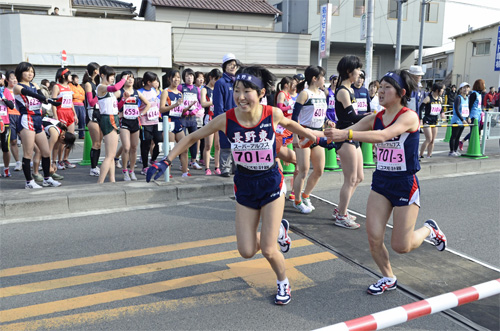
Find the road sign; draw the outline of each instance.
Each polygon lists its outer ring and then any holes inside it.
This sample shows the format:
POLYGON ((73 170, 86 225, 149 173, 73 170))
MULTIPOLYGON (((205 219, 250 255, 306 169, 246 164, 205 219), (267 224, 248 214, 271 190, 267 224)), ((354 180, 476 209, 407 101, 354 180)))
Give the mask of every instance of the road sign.
POLYGON ((495 61, 494 70, 496 71, 500 71, 500 25, 498 28, 497 43, 496 52, 494 60, 495 61))

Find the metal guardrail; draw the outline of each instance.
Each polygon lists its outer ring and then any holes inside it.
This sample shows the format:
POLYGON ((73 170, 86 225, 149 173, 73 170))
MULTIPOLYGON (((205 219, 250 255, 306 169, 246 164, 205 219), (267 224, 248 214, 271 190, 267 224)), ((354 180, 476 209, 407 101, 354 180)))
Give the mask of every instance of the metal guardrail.
POLYGON ((500 112, 498 112, 498 107, 496 112, 492 112, 490 111, 484 112, 485 117, 484 118, 482 138, 481 148, 481 152, 483 155, 485 154, 486 142, 487 139, 500 139, 500 127, 498 124, 500 121, 500 112))

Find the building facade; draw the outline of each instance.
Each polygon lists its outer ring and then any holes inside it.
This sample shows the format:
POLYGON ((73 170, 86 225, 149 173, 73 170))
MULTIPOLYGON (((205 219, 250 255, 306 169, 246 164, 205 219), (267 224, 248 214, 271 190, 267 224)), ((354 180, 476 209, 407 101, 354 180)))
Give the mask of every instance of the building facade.
POLYGON ((472 85, 476 79, 484 79, 487 87, 493 86, 500 87, 500 71, 495 71, 495 62, 500 60, 497 56, 500 52, 499 37, 500 22, 492 24, 451 37, 455 42, 455 52, 453 68, 452 83, 457 85, 465 81, 472 85))

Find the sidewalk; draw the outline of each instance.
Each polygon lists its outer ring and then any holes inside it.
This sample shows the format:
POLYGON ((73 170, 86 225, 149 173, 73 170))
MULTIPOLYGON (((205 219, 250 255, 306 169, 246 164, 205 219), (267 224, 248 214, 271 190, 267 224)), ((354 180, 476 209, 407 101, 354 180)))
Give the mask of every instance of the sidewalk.
MULTIPOLYGON (((182 178, 178 160, 174 160, 171 170, 173 177, 167 184, 162 176, 157 182, 146 183, 145 176, 140 175, 141 163, 135 170, 138 178, 137 182, 124 182, 122 178, 121 169, 116 169, 116 183, 97 184, 97 177, 89 176, 90 167, 77 165, 75 169, 61 170, 57 172, 66 178, 61 180, 62 186, 55 188, 44 188, 36 190, 24 190, 25 181, 22 171, 14 172, 11 166, 12 178, 0 178, 0 220, 14 219, 38 216, 46 216, 78 212, 105 210, 127 207, 143 206, 166 203, 178 200, 202 198, 217 196, 233 196, 233 177, 225 178, 215 175, 205 177, 204 170, 190 170, 192 177, 182 178)), ((476 160, 460 157, 448 157, 446 150, 447 143, 437 142, 434 156, 429 159, 421 159, 421 170, 418 174, 419 177, 438 176, 461 173, 500 170, 500 154, 496 140, 490 142, 487 151, 488 158, 476 160)), ((318 190, 342 185, 343 179, 342 172, 326 172, 317 185, 318 190)), ((83 145, 83 141, 78 141, 71 155, 70 160, 75 163, 81 159, 83 145)), ((365 169, 365 179, 370 180, 373 169, 365 169)), ((290 177, 286 177, 287 186, 290 191, 290 177)))

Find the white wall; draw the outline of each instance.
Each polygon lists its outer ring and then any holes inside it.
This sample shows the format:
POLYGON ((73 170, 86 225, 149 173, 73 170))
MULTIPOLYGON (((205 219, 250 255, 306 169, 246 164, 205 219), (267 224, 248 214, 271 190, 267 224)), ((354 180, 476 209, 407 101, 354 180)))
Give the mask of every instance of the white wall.
POLYGON ((186 62, 207 62, 220 63, 224 54, 231 52, 235 54, 237 58, 245 64, 251 64, 258 63, 262 64, 299 65, 309 65, 310 57, 310 35, 289 34, 270 32, 219 30, 193 29, 173 28, 173 45, 175 61, 186 62))
POLYGON ((122 67, 167 68, 171 67, 171 24, 164 22, 151 22, 131 20, 104 19, 62 16, 53 16, 18 14, 1 14, 0 19, 0 26, 3 31, 12 31, 2 36, 2 44, 11 47, 0 47, 0 63, 6 65, 28 60, 35 65, 60 65, 60 53, 64 48, 68 55, 67 65, 84 66, 93 61, 103 64, 122 67), (33 33, 33 28, 39 28, 40 33, 33 33), (4 43, 4 37, 11 39, 4 43), (144 33, 144 31, 154 31, 154 33, 144 33), (45 36, 45 40, 39 39, 45 36))

